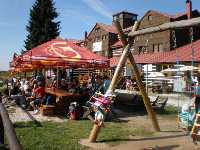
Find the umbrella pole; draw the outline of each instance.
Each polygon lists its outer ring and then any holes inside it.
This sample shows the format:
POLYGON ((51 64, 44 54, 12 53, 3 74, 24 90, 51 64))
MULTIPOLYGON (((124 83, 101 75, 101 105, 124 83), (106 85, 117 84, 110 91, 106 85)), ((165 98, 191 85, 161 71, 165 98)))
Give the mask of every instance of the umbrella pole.
POLYGON ((57 67, 57 76, 56 81, 57 79, 56 84, 57 82, 56 86, 58 90, 58 77, 59 73, 58 66, 57 67))

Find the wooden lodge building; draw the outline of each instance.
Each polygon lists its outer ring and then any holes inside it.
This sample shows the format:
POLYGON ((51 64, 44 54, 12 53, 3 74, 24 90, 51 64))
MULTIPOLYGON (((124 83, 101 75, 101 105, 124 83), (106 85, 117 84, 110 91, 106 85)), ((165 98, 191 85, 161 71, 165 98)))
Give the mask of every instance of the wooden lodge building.
MULTIPOLYGON (((122 48, 122 44, 118 39, 117 32, 113 24, 112 25, 108 25, 101 23, 97 23, 93 28, 88 35, 85 35, 85 46, 90 49, 94 52, 109 58, 114 56, 118 56, 121 54, 119 49, 122 48)), ((135 37, 135 42, 133 54, 154 53, 173 50, 174 43, 172 30, 168 30, 160 32, 154 33, 138 36, 135 37)), ((198 17, 200 17, 200 12, 197 10, 192 10, 192 4, 191 0, 186 0, 186 12, 175 15, 171 15, 153 10, 147 11, 145 15, 140 19, 139 30, 160 25, 164 23, 183 20, 198 17)), ((124 11, 118 13, 113 15, 113 21, 118 19, 122 27, 124 32, 129 33, 131 30, 134 23, 137 19, 137 14, 132 13, 124 11)), ((176 43, 177 47, 179 47, 190 43, 191 39, 190 33, 190 29, 175 29, 176 43)), ((194 41, 200 38, 200 28, 194 27, 193 30, 193 37, 194 41)))
MULTIPOLYGON (((135 43, 131 50, 134 55, 140 55, 150 53, 157 53, 162 52, 171 51, 175 48, 181 47, 190 43, 192 37, 194 42, 200 38, 200 27, 193 27, 193 34, 191 37, 191 29, 189 28, 170 30, 137 36, 135 38, 135 43), (174 37, 177 39, 175 43, 174 37), (176 45, 176 47, 173 46, 176 45)), ((121 41, 118 40, 117 30, 113 24, 109 25, 101 23, 96 23, 95 25, 89 33, 90 34, 85 33, 85 37, 84 46, 93 51, 93 52, 111 59, 111 62, 117 62, 112 60, 117 57, 121 56, 123 48, 121 41)), ((177 14, 175 15, 171 15, 153 10, 148 10, 145 14, 140 20, 139 26, 139 30, 160 25, 165 23, 183 20, 200 17, 200 12, 197 10, 192 10, 192 4, 191 0, 186 0, 185 8, 186 8, 184 13, 177 14)), ((123 11, 113 15, 113 20, 114 22, 117 18, 120 23, 124 32, 127 34, 132 30, 132 27, 137 19, 138 14, 127 12, 128 11, 123 11)), ((114 66, 117 64, 112 64, 110 65, 114 66)), ((158 71, 161 69, 155 69, 158 71)))

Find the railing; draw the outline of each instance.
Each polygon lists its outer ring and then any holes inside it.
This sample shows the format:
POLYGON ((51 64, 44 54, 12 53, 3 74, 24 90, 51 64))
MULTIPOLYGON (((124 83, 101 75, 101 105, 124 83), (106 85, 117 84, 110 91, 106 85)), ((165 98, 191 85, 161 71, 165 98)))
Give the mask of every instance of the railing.
POLYGON ((2 99, 0 95, 0 150, 2 146, 4 146, 5 143, 4 138, 4 132, 6 136, 8 141, 9 147, 10 150, 22 150, 22 147, 17 138, 16 133, 13 126, 11 121, 10 121, 8 113, 4 106, 2 102, 2 99))

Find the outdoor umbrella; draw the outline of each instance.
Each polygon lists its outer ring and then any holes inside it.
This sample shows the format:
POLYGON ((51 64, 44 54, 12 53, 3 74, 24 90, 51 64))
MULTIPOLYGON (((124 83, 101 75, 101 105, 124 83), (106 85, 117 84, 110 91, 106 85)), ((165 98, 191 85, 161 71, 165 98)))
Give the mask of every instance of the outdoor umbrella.
POLYGON ((25 64, 32 64, 33 66, 42 67, 62 67, 85 68, 95 67, 99 68, 103 67, 104 68, 109 67, 109 60, 102 56, 100 56, 83 47, 81 47, 72 42, 61 39, 55 39, 50 41, 36 47, 22 55, 22 63, 25 64))
POLYGON ((185 72, 183 71, 187 71, 198 70, 198 67, 190 66, 184 66, 180 68, 179 69, 179 70, 185 72))

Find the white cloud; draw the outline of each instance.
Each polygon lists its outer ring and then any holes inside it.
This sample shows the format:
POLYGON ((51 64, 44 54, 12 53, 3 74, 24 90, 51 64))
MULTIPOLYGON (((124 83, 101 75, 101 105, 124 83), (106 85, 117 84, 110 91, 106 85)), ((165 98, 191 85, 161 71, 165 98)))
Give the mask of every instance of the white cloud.
POLYGON ((6 22, 0 22, 0 26, 10 26, 10 24, 6 22))
POLYGON ((83 0, 84 4, 85 3, 91 8, 98 13, 108 18, 112 18, 112 14, 104 4, 99 0, 83 0))
POLYGON ((93 17, 89 15, 87 15, 78 11, 76 10, 78 9, 72 8, 66 8, 68 9, 64 9, 61 14, 63 17, 72 17, 77 18, 85 24, 87 25, 91 25, 91 23, 95 22, 95 21, 94 17, 93 17))

